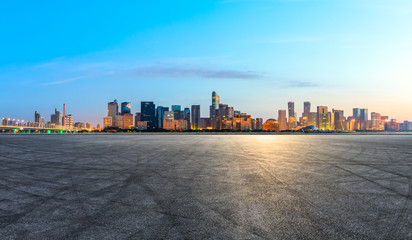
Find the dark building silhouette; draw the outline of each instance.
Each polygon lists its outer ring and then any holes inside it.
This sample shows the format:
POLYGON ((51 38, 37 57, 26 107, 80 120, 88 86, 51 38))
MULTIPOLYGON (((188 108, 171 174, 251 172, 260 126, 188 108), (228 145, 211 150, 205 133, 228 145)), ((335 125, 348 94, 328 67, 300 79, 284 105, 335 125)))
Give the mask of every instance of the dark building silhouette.
POLYGON ((288 117, 291 118, 291 117, 295 117, 295 115, 294 102, 288 102, 288 117))
POLYGON ((147 123, 147 129, 154 129, 155 127, 156 122, 155 109, 155 104, 152 102, 146 102, 142 101, 141 104, 141 121, 146 121, 147 123))
POLYGON ((191 108, 191 126, 192 129, 196 130, 200 128, 200 105, 192 105, 191 108))

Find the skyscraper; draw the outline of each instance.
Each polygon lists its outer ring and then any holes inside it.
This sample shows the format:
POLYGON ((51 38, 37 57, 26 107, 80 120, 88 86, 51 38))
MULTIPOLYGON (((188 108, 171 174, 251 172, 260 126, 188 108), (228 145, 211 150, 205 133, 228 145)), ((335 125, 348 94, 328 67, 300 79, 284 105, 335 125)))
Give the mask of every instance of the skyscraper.
POLYGON ((311 107, 311 103, 309 101, 305 101, 304 104, 304 110, 302 115, 304 116, 302 117, 308 117, 309 112, 310 114, 311 107))
POLYGON ((117 100, 112 101, 114 102, 109 102, 108 105, 108 116, 112 117, 114 119, 116 115, 117 115, 119 111, 118 110, 118 105, 117 100))
POLYGON ((214 91, 212 93, 212 105, 210 107, 210 118, 213 119, 215 118, 215 113, 216 111, 219 107, 220 102, 220 98, 218 94, 214 91))
POLYGON ((353 108, 353 117, 358 118, 360 117, 360 109, 358 108, 353 108))
POLYGON ((371 130, 377 131, 382 129, 380 127, 381 115, 379 113, 373 112, 371 114, 371 130))
POLYGON ((41 119, 41 114, 36 111, 35 110, 34 119, 35 124, 36 123, 40 123, 41 119))
POLYGON ((294 102, 290 101, 289 103, 288 101, 288 116, 289 118, 294 117, 295 117, 295 115, 294 102))
POLYGON ((338 110, 332 109, 332 112, 334 120, 334 129, 332 130, 340 131, 344 131, 344 111, 342 110, 338 110))
POLYGON ((141 104, 141 121, 146 121, 147 123, 147 128, 150 129, 154 129, 155 127, 155 123, 156 119, 155 114, 155 104, 152 102, 148 102, 142 101, 141 104))
POLYGON ((62 124, 62 113, 55 108, 55 113, 51 115, 51 123, 56 125, 57 126, 61 126, 62 124))
POLYGON ((200 127, 200 105, 192 105, 191 108, 191 128, 194 130, 198 130, 200 127))
POLYGON ((368 109, 360 109, 360 120, 364 121, 368 121, 368 109))
POLYGON ((278 110, 278 119, 279 127, 279 131, 282 131, 287 130, 288 126, 287 123, 286 114, 286 110, 278 110))
POLYGON ((172 105, 171 110, 172 110, 174 114, 174 118, 175 120, 182 119, 183 117, 181 113, 181 105, 172 105))
POLYGON ((368 109, 360 109, 360 115, 359 119, 360 125, 360 130, 367 130, 369 128, 368 113, 368 109))
POLYGON ((129 102, 125 102, 121 103, 121 114, 123 115, 127 113, 128 114, 132 113, 131 112, 131 103, 129 102))
POLYGON ((118 126, 117 122, 116 121, 116 116, 117 116, 119 111, 118 110, 118 105, 117 100, 112 101, 114 102, 109 102, 108 105, 108 115, 106 116, 112 117, 112 126, 114 127, 118 126))
POLYGON ((333 116, 331 112, 327 112, 323 113, 320 113, 319 118, 319 130, 324 131, 329 131, 333 130, 334 126, 333 127, 334 119, 334 114, 333 116))
POLYGON ((320 129, 321 129, 320 126, 321 118, 321 114, 326 114, 328 111, 328 107, 326 106, 317 106, 317 112, 316 127, 320 129))
POLYGON ((186 122, 187 126, 186 127, 187 130, 190 130, 191 129, 190 116, 191 118, 190 113, 190 109, 188 108, 184 108, 184 118, 183 118, 186 122))
POLYGON ((156 109, 156 128, 162 129, 163 127, 163 116, 164 112, 169 111, 169 107, 158 106, 156 109))

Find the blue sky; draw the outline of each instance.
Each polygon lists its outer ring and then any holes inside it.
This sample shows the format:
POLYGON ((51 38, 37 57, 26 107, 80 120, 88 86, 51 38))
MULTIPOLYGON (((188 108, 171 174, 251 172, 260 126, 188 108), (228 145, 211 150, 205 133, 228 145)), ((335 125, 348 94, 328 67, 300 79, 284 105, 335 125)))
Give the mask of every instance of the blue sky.
POLYGON ((277 118, 277 109, 287 109, 287 101, 294 101, 299 116, 305 100, 312 101, 312 111, 318 104, 344 110, 349 116, 353 107, 363 107, 400 120, 412 120, 412 101, 410 97, 412 86, 412 1, 398 0, 222 0, 217 1, 62 1, 13 1, 0 3, 0 81, 2 86, 0 116, 32 121, 35 109, 43 114, 48 121, 55 107, 61 109, 64 102, 68 113, 72 113, 75 121, 100 122, 107 110, 107 102, 115 100, 132 102, 132 111, 140 111, 140 101, 151 100, 161 106, 201 104, 202 116, 207 116, 213 89, 221 96, 221 101, 255 117, 277 118))

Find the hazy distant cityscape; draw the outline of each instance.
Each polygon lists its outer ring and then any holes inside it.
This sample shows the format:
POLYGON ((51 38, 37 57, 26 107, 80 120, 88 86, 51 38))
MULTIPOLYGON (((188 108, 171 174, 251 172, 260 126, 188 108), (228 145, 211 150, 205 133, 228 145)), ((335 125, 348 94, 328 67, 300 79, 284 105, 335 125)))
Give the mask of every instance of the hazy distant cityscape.
POLYGON ((333 108, 329 111, 328 106, 317 106, 314 112, 309 101, 303 102, 303 112, 300 117, 295 111, 295 103, 291 101, 287 103, 287 110, 278 109, 278 119, 269 118, 265 121, 258 117, 254 118, 249 114, 237 110, 227 104, 221 103, 219 95, 213 91, 208 117, 202 117, 200 113, 200 105, 194 105, 182 109, 181 105, 172 105, 171 107, 157 106, 151 101, 141 101, 141 112, 132 113, 131 102, 123 102, 119 105, 117 99, 107 104, 107 116, 103 117, 103 125, 98 124, 94 126, 89 122, 74 122, 72 114, 66 114, 65 104, 63 104, 63 113, 56 109, 50 117, 50 121, 46 122, 44 117, 35 110, 34 121, 28 121, 3 118, 1 122, 2 131, 23 131, 27 129, 38 129, 49 132, 68 131, 122 131, 126 130, 149 131, 161 130, 172 131, 196 131, 200 130, 221 131, 321 131, 345 132, 364 131, 412 131, 412 121, 400 122, 377 112, 370 112, 365 108, 354 108, 351 116, 345 116, 344 111, 333 108))

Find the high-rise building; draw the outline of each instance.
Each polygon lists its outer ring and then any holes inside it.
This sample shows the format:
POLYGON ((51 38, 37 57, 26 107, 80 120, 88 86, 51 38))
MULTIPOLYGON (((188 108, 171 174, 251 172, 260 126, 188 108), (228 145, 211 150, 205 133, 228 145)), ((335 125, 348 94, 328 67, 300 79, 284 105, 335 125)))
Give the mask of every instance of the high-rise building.
POLYGON ((155 123, 156 119, 155 114, 155 104, 152 102, 147 101, 142 101, 141 104, 141 121, 146 121, 147 123, 147 128, 150 129, 154 129, 155 127, 155 123))
POLYGON ((345 126, 344 111, 342 110, 338 110, 332 109, 332 112, 334 121, 333 126, 334 126, 332 130, 340 131, 344 131, 345 130, 345 126))
POLYGON ((124 127, 124 115, 119 114, 115 116, 116 127, 123 129, 124 127))
POLYGON ((288 117, 290 118, 294 117, 293 118, 295 117, 295 113, 294 102, 290 101, 289 103, 288 101, 288 117))
POLYGON ((360 109, 360 120, 364 121, 368 121, 368 109, 360 109))
POLYGON ((73 127, 73 118, 71 114, 69 115, 64 116, 65 128, 69 128, 69 129, 73 127))
POLYGON ((124 102, 122 103, 121 104, 121 113, 122 115, 126 114, 130 114, 131 112, 131 103, 129 102, 124 102))
POLYGON ((215 118, 215 113, 216 111, 219 107, 220 102, 220 98, 218 94, 214 91, 212 93, 212 105, 210 107, 210 118, 213 119, 215 118))
POLYGON ((400 129, 399 123, 398 123, 396 119, 392 119, 389 121, 385 122, 385 131, 399 131, 400 129))
POLYGON ((163 119, 166 120, 174 120, 174 115, 173 111, 165 111, 163 114, 163 119))
POLYGON ((169 111, 169 108, 168 107, 158 106, 156 109, 156 128, 162 129, 163 128, 162 123, 163 125, 163 115, 165 111, 169 111))
POLYGON ((278 117, 279 131, 282 131, 287 130, 288 126, 286 116, 286 110, 278 110, 278 117))
POLYGON ((359 120, 360 129, 358 130, 367 130, 369 128, 368 119, 368 109, 360 109, 360 113, 359 120))
POLYGON ((309 101, 305 101, 304 104, 304 110, 302 116, 304 117, 308 117, 309 112, 310 114, 311 107, 311 103, 309 101))
POLYGON ((113 127, 120 126, 116 121, 116 117, 119 113, 118 105, 117 100, 112 101, 114 102, 109 102, 108 105, 108 115, 106 116, 112 117, 112 125, 113 127))
POLYGON ((194 130, 198 130, 200 127, 200 105, 192 105, 191 108, 191 128, 194 130))
POLYGON ((373 112, 371 114, 371 130, 377 131, 381 130, 380 123, 381 119, 381 115, 379 113, 373 112))
POLYGON ((34 119, 35 124, 36 123, 40 123, 41 119, 41 114, 36 111, 35 110, 34 119))
POLYGON ((256 118, 256 121, 255 130, 262 130, 263 128, 263 119, 261 118, 256 118))
POLYGON ((316 126, 317 124, 317 112, 309 112, 307 116, 307 124, 305 125, 310 126, 316 126))
POLYGON ((62 126, 62 113, 55 108, 55 113, 51 115, 51 123, 56 125, 57 126, 62 126))
POLYGON ((353 108, 353 117, 358 118, 360 118, 361 113, 360 112, 360 108, 353 108))
POLYGON ((324 114, 328 112, 328 107, 326 106, 317 106, 317 114, 316 127, 320 129, 321 129, 320 126, 321 114, 324 114))
POLYGON ((176 121, 177 120, 184 118, 183 117, 181 113, 181 105, 173 105, 172 104, 171 109, 174 113, 174 117, 176 121))
POLYGON ((297 126, 297 122, 295 117, 289 117, 288 120, 288 130, 295 130, 295 129, 297 126))
POLYGON ((106 116, 110 116, 114 119, 116 115, 117 115, 119 111, 118 110, 118 105, 117 100, 112 101, 114 102, 109 102, 108 105, 108 115, 106 116))
POLYGON ((132 129, 134 126, 133 118, 133 114, 129 113, 125 113, 123 116, 123 127, 121 128, 126 129, 132 129))
POLYGON ((191 116, 190 115, 190 109, 188 108, 184 108, 184 113, 183 111, 184 117, 183 119, 186 121, 187 124, 186 129, 191 129, 191 125, 190 120, 191 116))
POLYGON ((321 113, 319 117, 319 130, 324 131, 329 131, 333 130, 334 116, 331 112, 327 112, 325 113, 321 113))
POLYGON ((90 122, 86 122, 85 127, 87 129, 92 129, 92 126, 90 122))
POLYGON ((111 127, 112 127, 113 123, 113 118, 109 116, 105 116, 107 117, 103 117, 103 126, 104 128, 111 127))

